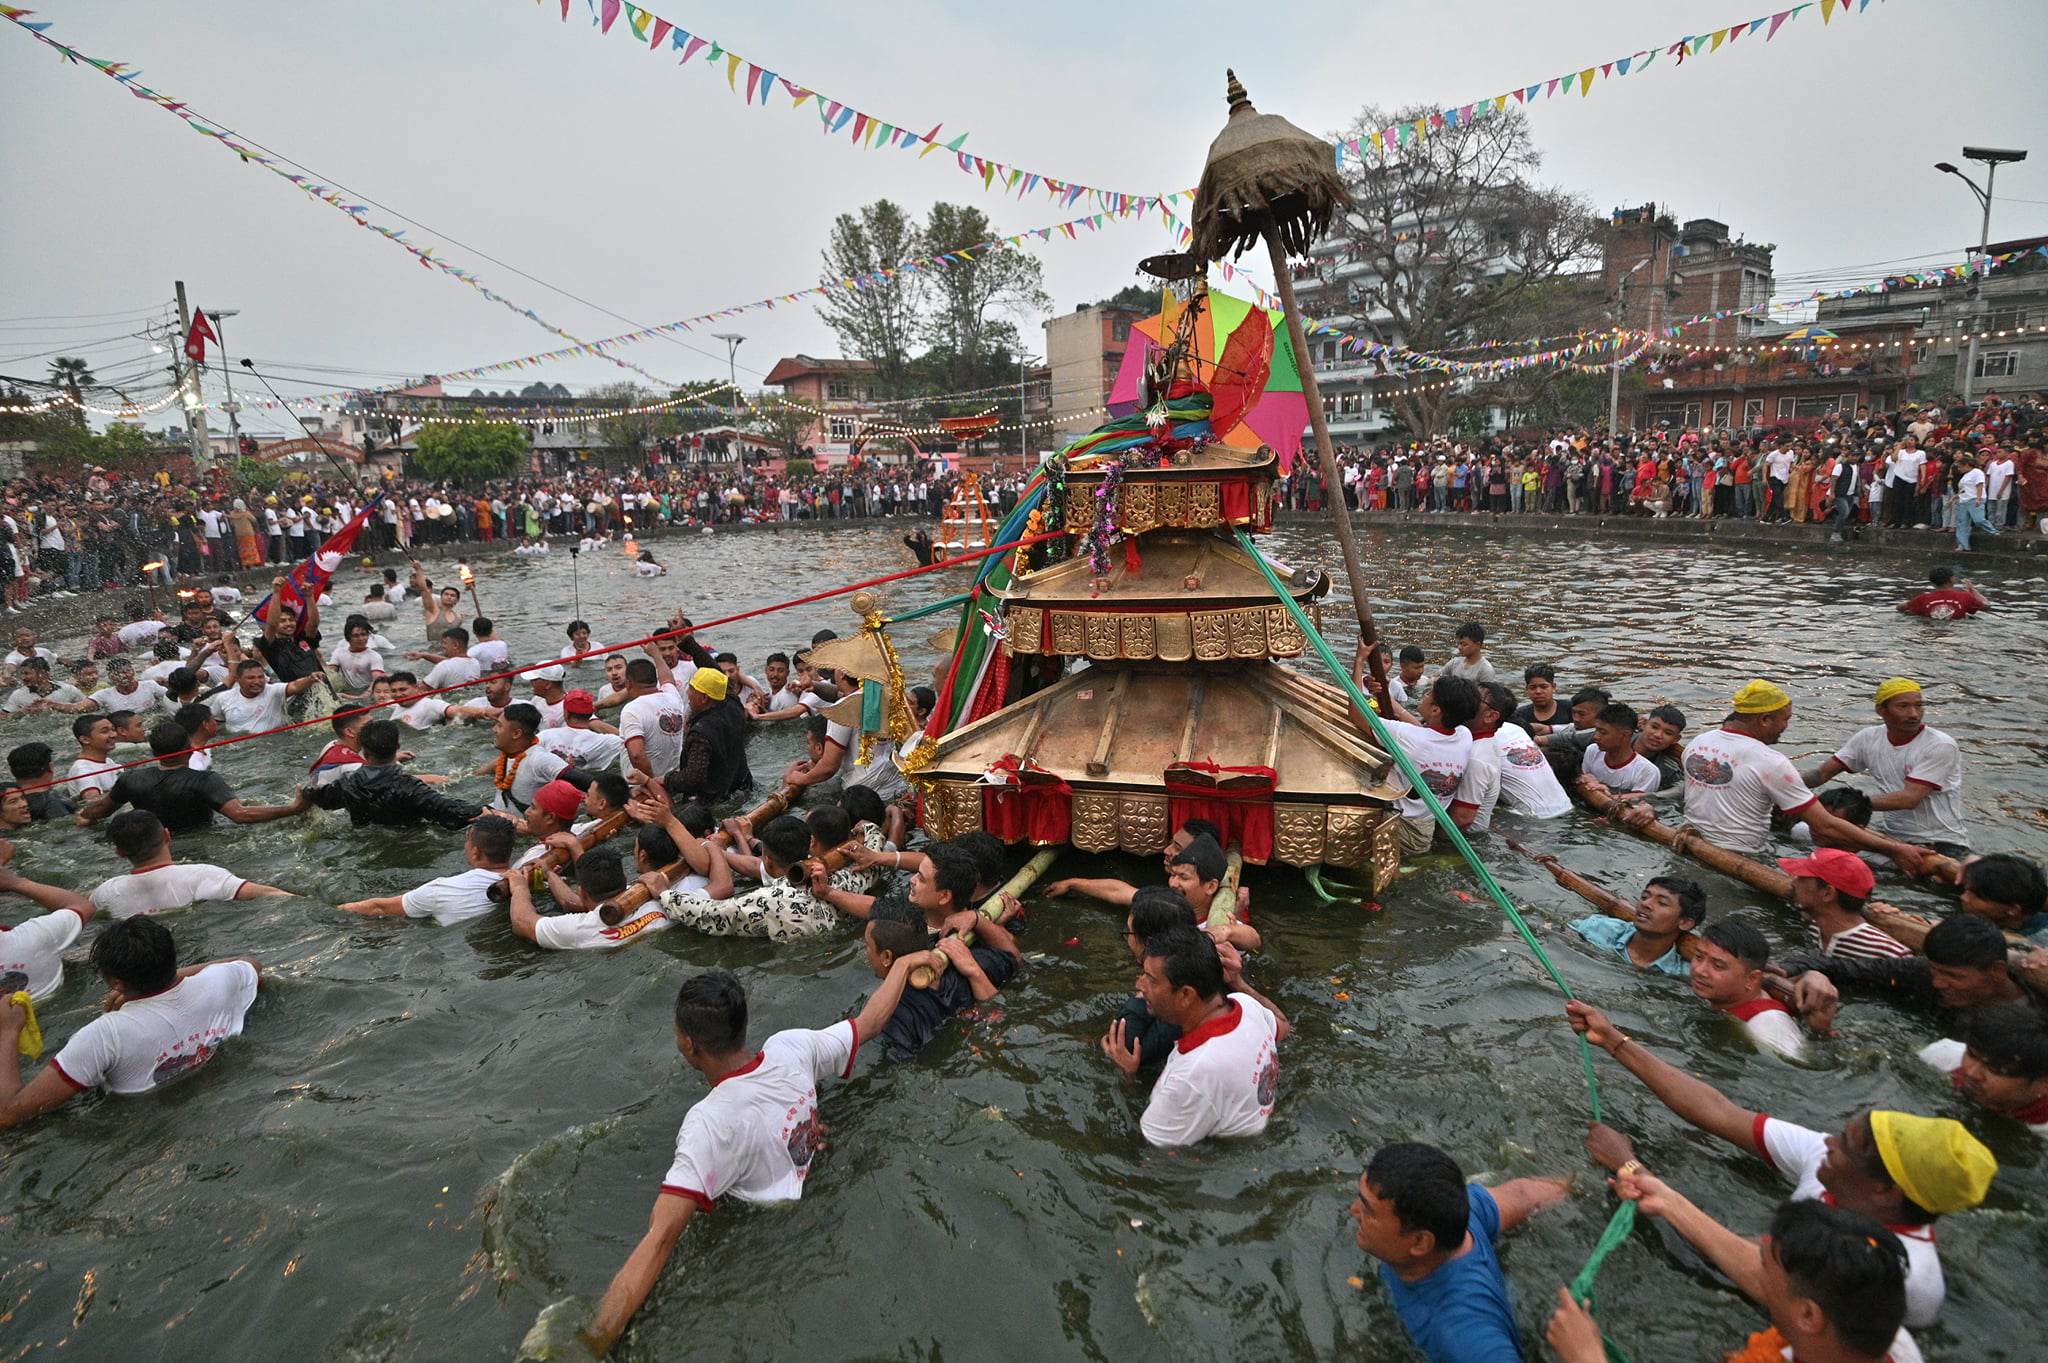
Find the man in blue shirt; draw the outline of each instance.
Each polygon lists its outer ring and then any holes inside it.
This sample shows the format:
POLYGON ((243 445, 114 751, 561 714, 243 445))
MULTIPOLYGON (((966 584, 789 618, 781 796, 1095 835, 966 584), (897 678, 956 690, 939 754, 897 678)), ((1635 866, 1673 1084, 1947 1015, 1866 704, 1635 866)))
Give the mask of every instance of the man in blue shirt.
POLYGON ((1685 979, 1690 973, 1690 961, 1699 948, 1695 933, 1706 917, 1705 892, 1696 881, 1663 875, 1650 880, 1635 905, 1562 868, 1555 857, 1538 858, 1561 882, 1586 898, 1601 912, 1570 923, 1572 931, 1595 946, 1626 958, 1633 968, 1685 979))
POLYGON ((1395 1143, 1376 1153, 1361 1176, 1351 1209, 1359 1247, 1380 1260, 1380 1276, 1409 1335, 1430 1363, 1524 1363, 1508 1286, 1494 1248, 1494 1240, 1538 1210, 1562 1199, 1570 1189, 1568 1178, 1514 1179, 1493 1188, 1467 1183, 1458 1165, 1442 1151, 1420 1143, 1395 1143))

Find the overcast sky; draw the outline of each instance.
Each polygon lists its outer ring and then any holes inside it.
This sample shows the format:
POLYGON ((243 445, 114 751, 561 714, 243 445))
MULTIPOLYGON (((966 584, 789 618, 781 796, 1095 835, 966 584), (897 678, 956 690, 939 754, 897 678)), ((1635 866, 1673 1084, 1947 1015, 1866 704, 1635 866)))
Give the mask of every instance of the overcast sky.
MULTIPOLYGON (((408 235, 585 340, 812 285, 832 216, 884 195, 919 213, 941 198, 981 206, 1007 232, 1073 217, 1041 192, 1022 201, 983 191, 945 155, 854 149, 782 95, 749 109, 708 65, 649 53, 620 27, 600 38, 577 0, 565 25, 556 0, 357 0, 341 5, 48 0, 37 9, 61 42, 142 68, 144 83, 427 226, 408 235)), ((1294 0, 1286 6, 1048 0, 1024 7, 900 0, 881 5, 658 0, 654 12, 832 97, 924 130, 937 121, 987 157, 1108 189, 1153 191, 1191 186, 1224 112, 1222 67, 1233 64, 1260 106, 1318 132, 1338 128, 1365 103, 1458 105, 1770 11, 1741 1, 1294 0)), ((365 385, 549 350, 562 343, 184 127, 176 119, 1 23, 0 373, 43 375, 52 349, 83 354, 108 373, 140 373, 149 347, 123 335, 182 278, 198 306, 241 309, 227 327, 232 352, 308 382, 281 391, 365 385)), ((2048 30, 2040 0, 1876 0, 1824 28, 1816 6, 1765 45, 1761 36, 1532 108, 1546 178, 1606 207, 1655 201, 1777 245, 1778 277, 1871 278, 1905 259, 1956 260, 1978 232, 1979 210, 1965 186, 1930 169, 1966 144, 2029 146, 2035 158, 2001 173, 1993 239, 2048 232, 2048 91, 2038 66, 2048 30)), ((1037 247, 1057 308, 1067 310, 1131 283, 1134 260, 1167 244, 1157 220, 1037 247)), ((792 352, 835 353, 835 341, 807 305, 702 328, 740 331, 743 384, 792 352)), ((641 344, 626 353, 668 381, 724 377, 724 347, 703 335, 641 344)), ((602 360, 480 381, 493 389, 545 378, 579 388, 625 376, 602 360)), ((247 412, 250 427, 282 430, 282 419, 247 412)))

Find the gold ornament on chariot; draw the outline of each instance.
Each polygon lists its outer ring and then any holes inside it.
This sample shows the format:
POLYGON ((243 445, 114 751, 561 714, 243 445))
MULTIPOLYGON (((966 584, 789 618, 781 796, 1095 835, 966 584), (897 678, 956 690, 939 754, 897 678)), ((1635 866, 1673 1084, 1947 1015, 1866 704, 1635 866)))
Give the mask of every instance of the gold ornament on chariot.
POLYGON ((1117 799, 1115 795, 1098 792, 1075 791, 1072 796, 1070 842, 1077 850, 1100 853, 1112 850, 1117 846, 1117 799))
POLYGON ((1229 612, 1216 611, 1212 612, 1197 612, 1192 615, 1193 653, 1197 661, 1221 661, 1230 657, 1230 637, 1229 612))
POLYGON ((1193 634, 1190 614, 1181 612, 1160 614, 1154 618, 1154 636, 1155 656, 1162 661, 1183 662, 1191 659, 1193 648, 1193 634))
POLYGON ((1037 654, 1042 649, 1045 610, 1039 607, 1011 606, 1006 611, 1006 646, 1012 654, 1037 654))

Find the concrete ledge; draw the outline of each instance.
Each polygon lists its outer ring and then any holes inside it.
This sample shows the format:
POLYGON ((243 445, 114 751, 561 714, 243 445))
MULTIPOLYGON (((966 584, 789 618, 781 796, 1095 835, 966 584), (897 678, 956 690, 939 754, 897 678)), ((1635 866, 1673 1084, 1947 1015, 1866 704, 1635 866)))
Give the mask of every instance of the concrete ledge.
MULTIPOLYGON (((1358 527, 1417 532, 1558 536, 1608 541, 1633 540, 1866 556, 1879 555, 2027 567, 2048 567, 2048 537, 2009 530, 1994 536, 1975 535, 1971 551, 1958 551, 1952 531, 1859 527, 1857 538, 1840 543, 1830 542, 1828 528, 1812 524, 1770 523, 1722 518, 1709 520, 1628 516, 1363 511, 1351 513, 1358 527)), ((1326 522, 1327 512, 1278 512, 1275 524, 1308 526, 1326 522)))

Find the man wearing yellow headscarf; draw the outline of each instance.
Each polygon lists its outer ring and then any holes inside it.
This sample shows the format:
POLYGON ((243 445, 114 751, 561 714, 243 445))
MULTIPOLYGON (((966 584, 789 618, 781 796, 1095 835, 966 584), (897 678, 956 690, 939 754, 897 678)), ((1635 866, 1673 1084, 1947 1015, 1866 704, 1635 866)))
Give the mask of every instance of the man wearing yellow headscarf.
POLYGON ((1809 787, 1819 787, 1844 772, 1868 773, 1878 789, 1871 797, 1877 826, 1885 833, 1906 841, 1930 846, 1945 856, 1958 859, 1969 855, 1970 843, 1959 794, 1962 782, 1959 746, 1949 734, 1926 725, 1924 699, 1919 682, 1905 677, 1891 677, 1875 688, 1874 704, 1880 723, 1862 728, 1806 779, 1809 787))
MULTIPOLYGON (((1687 745, 1683 757, 1686 822, 1717 847, 1750 854, 1764 853, 1770 843, 1772 810, 1807 821, 1817 841, 1832 846, 1873 851, 1890 856, 1911 874, 1920 874, 1925 864, 1924 850, 1851 824, 1820 805, 1794 764, 1775 748, 1792 721, 1792 702, 1785 690, 1772 681, 1757 679, 1744 684, 1731 698, 1731 712, 1718 728, 1707 730, 1687 745)), ((1639 803, 1624 814, 1625 820, 1647 822, 1654 815, 1639 803)))
MULTIPOLYGON (((1648 1051, 1592 1006, 1575 1001, 1567 1004, 1567 1021, 1593 1045, 1607 1051, 1672 1111, 1701 1130, 1761 1159, 1792 1185, 1794 1200, 1820 1200, 1869 1217, 1898 1235, 1907 1256, 1905 1324, 1918 1329, 1936 1320, 1945 1296, 1945 1283, 1933 1229, 1938 1217, 1981 1204, 1998 1169, 1996 1157, 1959 1122, 1881 1109, 1857 1113, 1833 1136, 1741 1107, 1715 1088, 1648 1051)), ((1586 1138, 1589 1153, 1608 1168, 1633 1174, 1642 1167, 1627 1136, 1597 1123, 1586 1138)))

